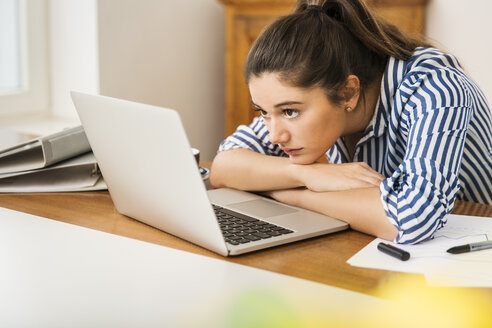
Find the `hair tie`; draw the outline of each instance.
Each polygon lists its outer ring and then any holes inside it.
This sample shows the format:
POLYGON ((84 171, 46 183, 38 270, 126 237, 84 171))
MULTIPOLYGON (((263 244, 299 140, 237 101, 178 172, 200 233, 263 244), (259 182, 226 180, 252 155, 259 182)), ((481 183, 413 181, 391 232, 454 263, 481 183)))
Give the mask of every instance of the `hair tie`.
POLYGON ((324 6, 316 5, 308 5, 305 10, 312 10, 316 11, 321 12, 334 19, 338 21, 341 21, 341 9, 339 4, 335 1, 329 1, 331 2, 327 2, 324 6))
POLYGON ((321 6, 317 5, 308 5, 306 8, 306 10, 311 10, 318 11, 323 13, 328 14, 325 9, 321 6))

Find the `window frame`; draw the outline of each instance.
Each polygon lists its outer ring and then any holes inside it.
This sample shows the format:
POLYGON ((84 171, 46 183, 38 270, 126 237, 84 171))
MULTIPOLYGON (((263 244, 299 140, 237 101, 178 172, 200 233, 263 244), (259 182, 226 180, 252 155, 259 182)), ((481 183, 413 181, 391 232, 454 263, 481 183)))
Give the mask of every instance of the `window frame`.
POLYGON ((32 1, 26 0, 19 0, 19 19, 21 78, 21 87, 8 93, 4 93, 0 94, 0 117, 9 117, 20 116, 28 114, 41 114, 48 113, 49 107, 49 95, 50 89, 48 71, 48 33, 47 0, 41 0, 32 1))

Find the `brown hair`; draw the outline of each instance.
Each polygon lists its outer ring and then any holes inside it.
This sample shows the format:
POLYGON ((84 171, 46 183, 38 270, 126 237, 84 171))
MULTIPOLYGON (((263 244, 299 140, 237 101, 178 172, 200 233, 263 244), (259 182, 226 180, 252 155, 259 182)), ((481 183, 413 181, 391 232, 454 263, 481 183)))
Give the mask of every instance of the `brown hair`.
POLYGON ((361 0, 299 0, 294 13, 280 18, 265 29, 253 45, 248 55, 244 70, 247 84, 252 76, 259 76, 263 73, 270 72, 278 73, 282 80, 294 86, 303 88, 320 87, 325 90, 329 99, 336 102, 342 100, 338 93, 339 88, 344 84, 348 76, 353 74, 359 78, 361 90, 383 74, 389 56, 404 60, 409 58, 416 47, 428 45, 424 42, 407 36, 396 27, 378 18, 361 0))

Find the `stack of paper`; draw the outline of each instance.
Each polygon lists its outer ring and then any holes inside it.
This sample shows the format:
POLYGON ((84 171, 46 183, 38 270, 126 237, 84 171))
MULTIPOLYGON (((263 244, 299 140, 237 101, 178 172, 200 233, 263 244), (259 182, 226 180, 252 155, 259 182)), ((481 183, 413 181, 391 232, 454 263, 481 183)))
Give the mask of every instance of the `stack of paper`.
POLYGON ((0 192, 49 192, 95 190, 107 189, 101 175, 82 126, 79 126, 56 133, 41 137, 7 148, 0 151, 0 192))
POLYGON ((428 283, 432 285, 476 287, 492 287, 492 249, 459 254, 451 254, 447 252, 449 248, 460 245, 483 241, 492 239, 492 218, 457 215, 450 215, 446 225, 436 232, 433 239, 414 245, 393 245, 408 252, 412 255, 408 261, 401 261, 377 250, 377 243, 384 241, 377 238, 347 261, 351 265, 355 266, 404 272, 425 274, 428 283))

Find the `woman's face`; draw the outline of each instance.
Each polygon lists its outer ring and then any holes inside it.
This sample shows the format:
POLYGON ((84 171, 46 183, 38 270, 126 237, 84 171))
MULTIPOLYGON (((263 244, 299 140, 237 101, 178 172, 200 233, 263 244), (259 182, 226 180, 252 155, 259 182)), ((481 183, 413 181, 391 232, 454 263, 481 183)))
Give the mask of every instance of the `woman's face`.
POLYGON ((249 84, 253 108, 262 114, 269 133, 269 137, 271 142, 279 145, 284 152, 289 155, 291 162, 297 164, 311 164, 318 160, 336 141, 344 132, 346 124, 346 116, 343 106, 338 106, 329 101, 322 88, 304 89, 290 86, 280 81, 277 73, 265 73, 260 76, 251 78, 249 84))

